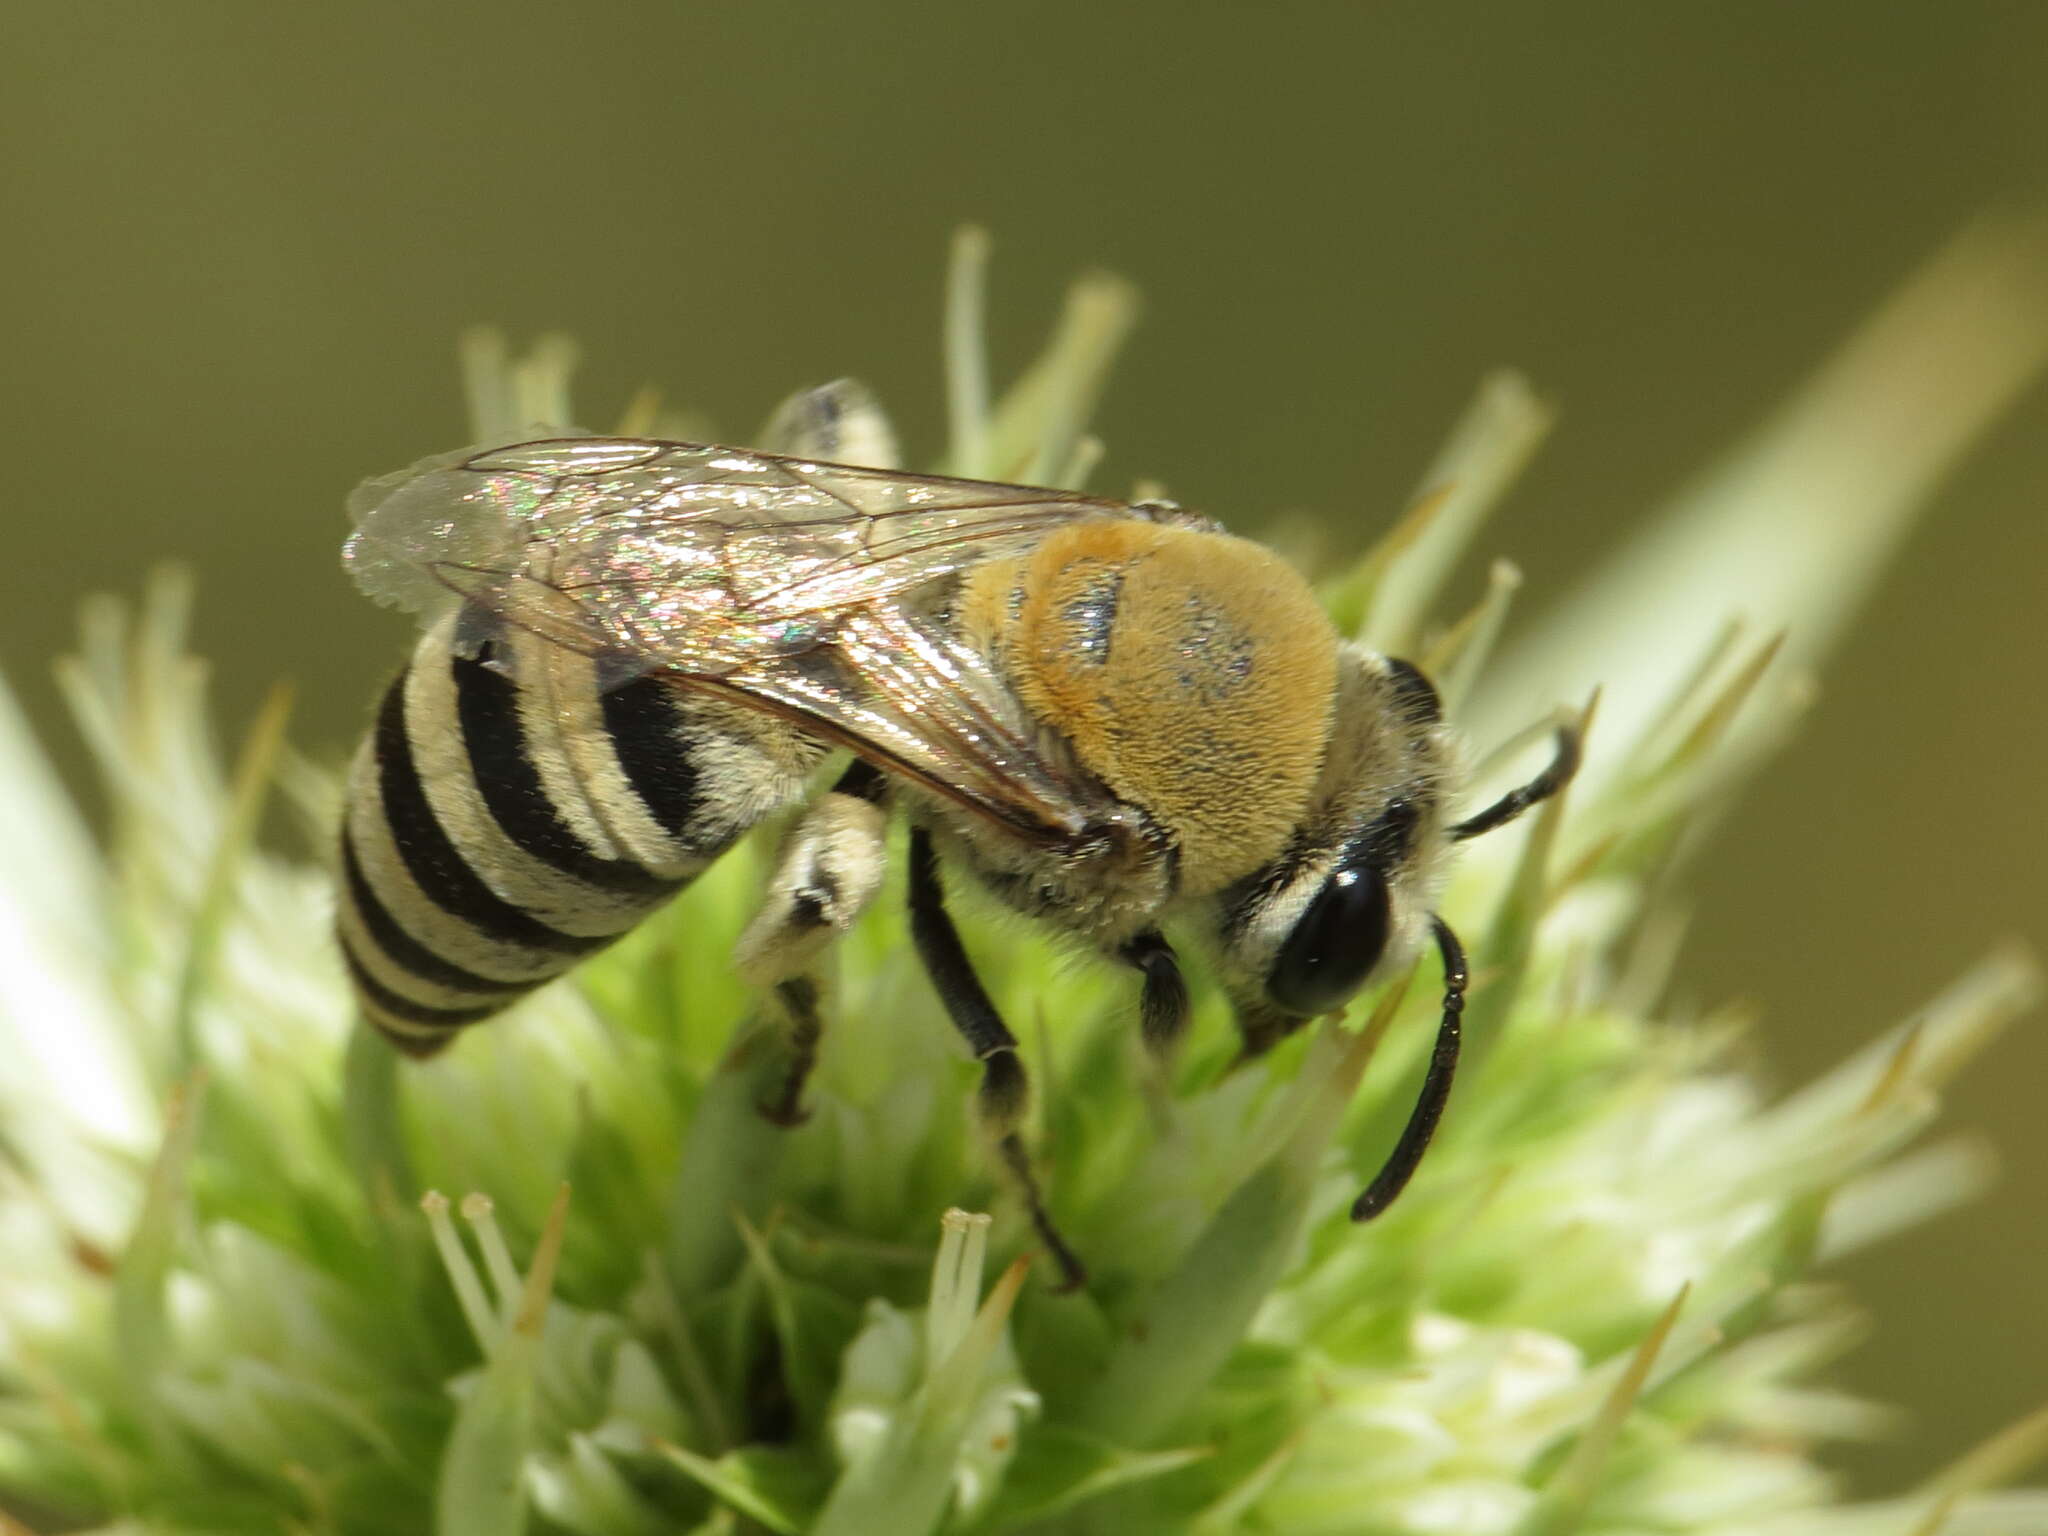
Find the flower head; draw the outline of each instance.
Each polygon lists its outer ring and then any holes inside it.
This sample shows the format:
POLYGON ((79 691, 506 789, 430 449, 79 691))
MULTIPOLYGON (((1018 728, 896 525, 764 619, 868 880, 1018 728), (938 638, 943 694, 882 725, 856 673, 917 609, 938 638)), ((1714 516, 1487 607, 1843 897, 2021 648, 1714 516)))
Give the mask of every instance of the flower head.
MULTIPOLYGON (((154 581, 137 610, 98 600, 63 679, 114 806, 108 852, 98 857, 9 706, 0 707, 0 778, 25 814, 0 827, 0 1243, 0 1504, 115 1531, 937 1532, 1710 1532, 1792 1536, 2044 1529, 2048 1494, 1994 1493, 2048 1443, 2048 1416, 2025 1422, 1933 1482, 1878 1504, 1841 1505, 1815 1448, 1882 1429, 1886 1414, 1814 1382, 1860 1324, 1814 1271, 1967 1195, 1985 1171, 1969 1141, 1921 1144, 1944 1083, 2036 990, 2031 962, 2003 949, 1826 1079, 1770 1102, 1738 1063, 1739 1018, 1674 1016, 1661 997, 1677 933, 1659 898, 1675 862, 1795 719, 1811 668, 1931 479, 2048 356, 2048 318, 2018 296, 2039 232, 1987 228, 1954 247, 1797 400, 1521 649, 1494 654, 1518 577, 1503 565, 1464 614, 1444 606, 1451 575, 1549 420, 1524 383, 1491 380, 1390 533, 1323 589, 1346 629, 1420 658, 1502 777, 1558 704, 1593 720, 1590 771, 1520 832, 1474 845, 1442 897, 1474 960, 1469 1063, 1435 1147, 1400 1203, 1362 1231, 1346 1209, 1404 1119, 1437 1004, 1427 967, 1240 1071, 1224 1009, 1204 986, 1189 1047, 1168 1076, 1142 1053, 1123 980, 1062 959, 1033 933, 969 930, 990 990, 1024 1037, 1041 1089, 1031 1130, 1069 1236, 1093 1263, 1087 1291, 1063 1296, 1028 1281, 1030 1236, 968 1114, 972 1078, 885 899, 842 944, 811 1124, 784 1132, 756 1112, 783 1067, 775 1024, 727 963, 765 869, 764 839, 724 857, 662 917, 440 1060, 412 1067, 355 1024, 327 928, 335 776, 286 746, 281 695, 228 763, 210 745, 179 578, 154 581)), ((1078 485, 1101 454, 1085 423, 1134 306, 1118 281, 1084 279, 1039 361, 998 397, 980 346, 985 240, 957 243, 946 315, 952 472, 1078 485)), ((571 348, 547 341, 522 359, 484 334, 464 347, 478 438, 570 424, 571 348)), ((628 431, 705 437, 641 401, 628 431)))

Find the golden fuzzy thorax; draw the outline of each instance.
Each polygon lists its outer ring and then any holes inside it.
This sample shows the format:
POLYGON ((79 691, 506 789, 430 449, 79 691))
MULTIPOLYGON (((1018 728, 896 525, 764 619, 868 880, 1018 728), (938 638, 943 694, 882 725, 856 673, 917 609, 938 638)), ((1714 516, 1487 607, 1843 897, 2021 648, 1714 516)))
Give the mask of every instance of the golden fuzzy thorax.
POLYGON ((1178 842, 1180 891, 1191 896, 1218 889, 1274 858, 1302 818, 1325 755, 1335 694, 1337 637, 1305 581, 1281 559, 1259 545, 1221 533, 1153 523, 1117 522, 1075 524, 1054 534, 1029 555, 977 568, 966 580, 962 626, 1000 661, 1019 697, 1037 719, 1066 737, 1077 762, 1120 798, 1143 809, 1178 842))

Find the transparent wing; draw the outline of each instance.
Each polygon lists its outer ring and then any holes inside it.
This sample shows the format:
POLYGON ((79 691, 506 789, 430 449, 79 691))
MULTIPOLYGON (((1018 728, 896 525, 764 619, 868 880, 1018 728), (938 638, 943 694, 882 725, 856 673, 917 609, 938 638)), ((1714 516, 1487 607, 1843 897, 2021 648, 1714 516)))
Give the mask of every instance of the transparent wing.
POLYGON ((955 641, 928 611, 934 594, 965 567, 1027 549, 1053 527, 1083 519, 1147 517, 1151 510, 1065 492, 818 462, 726 447, 578 436, 461 452, 362 486, 349 502, 357 526, 344 560, 366 593, 431 619, 467 601, 551 640, 633 671, 663 671, 789 716, 1026 833, 1075 833, 1087 820, 1089 792, 1034 745, 1037 734, 983 660, 955 641))

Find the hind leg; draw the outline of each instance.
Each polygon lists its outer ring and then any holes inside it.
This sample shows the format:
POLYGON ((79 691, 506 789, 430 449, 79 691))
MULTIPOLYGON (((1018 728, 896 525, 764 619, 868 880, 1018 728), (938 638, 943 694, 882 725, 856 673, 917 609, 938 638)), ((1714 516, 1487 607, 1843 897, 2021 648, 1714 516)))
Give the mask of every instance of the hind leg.
POLYGON ((886 813, 882 803, 885 780, 872 766, 857 761, 794 827, 782 851, 762 908, 738 941, 735 966, 746 981, 771 988, 785 1017, 791 1046, 791 1063, 782 1089, 761 1111, 777 1124, 797 1125, 807 1117, 800 1103, 824 1027, 818 969, 825 949, 850 927, 878 891, 886 868, 886 813))

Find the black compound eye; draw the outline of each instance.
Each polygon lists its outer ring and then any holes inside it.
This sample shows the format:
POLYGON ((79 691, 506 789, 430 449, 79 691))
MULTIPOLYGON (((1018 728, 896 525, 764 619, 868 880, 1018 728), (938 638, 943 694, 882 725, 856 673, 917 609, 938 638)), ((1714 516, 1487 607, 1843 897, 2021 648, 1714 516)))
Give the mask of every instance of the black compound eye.
POLYGON ((1389 891, 1380 870, 1369 864, 1339 866, 1305 908, 1281 948, 1265 985, 1271 1002, 1293 1014, 1310 1017, 1338 1008, 1356 992, 1382 955, 1388 941, 1391 917, 1389 891))

